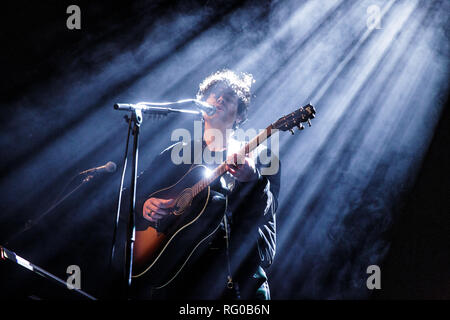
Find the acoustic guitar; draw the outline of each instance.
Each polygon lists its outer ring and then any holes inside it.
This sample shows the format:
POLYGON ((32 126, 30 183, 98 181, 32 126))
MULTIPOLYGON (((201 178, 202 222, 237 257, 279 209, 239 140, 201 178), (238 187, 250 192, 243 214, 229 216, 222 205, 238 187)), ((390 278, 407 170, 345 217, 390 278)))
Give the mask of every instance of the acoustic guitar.
MULTIPOLYGON (((195 252, 207 244, 208 239, 219 229, 225 210, 225 203, 221 206, 208 206, 212 200, 210 185, 224 174, 227 170, 227 163, 225 161, 206 175, 206 167, 202 165, 193 166, 174 184, 150 194, 147 198, 174 199, 172 206, 168 209, 170 213, 158 221, 157 229, 150 227, 144 231, 137 232, 135 245, 133 265, 133 279, 144 278, 147 283, 157 289, 164 287, 174 280, 192 257, 195 252)), ((294 134, 293 128, 304 129, 303 123, 307 122, 311 127, 311 121, 315 116, 316 111, 312 105, 308 104, 270 124, 266 129, 262 131, 237 152, 242 155, 247 155, 272 135, 276 130, 289 131, 294 134)))

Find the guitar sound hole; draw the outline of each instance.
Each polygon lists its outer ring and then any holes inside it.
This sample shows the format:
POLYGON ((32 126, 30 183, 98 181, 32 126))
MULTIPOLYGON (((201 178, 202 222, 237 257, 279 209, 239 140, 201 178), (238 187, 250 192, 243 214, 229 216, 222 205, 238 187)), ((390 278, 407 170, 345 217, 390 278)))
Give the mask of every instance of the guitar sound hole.
POLYGON ((174 215, 179 215, 183 214, 190 205, 192 201, 193 197, 192 190, 190 189, 185 189, 178 197, 176 200, 175 209, 173 212, 174 215))

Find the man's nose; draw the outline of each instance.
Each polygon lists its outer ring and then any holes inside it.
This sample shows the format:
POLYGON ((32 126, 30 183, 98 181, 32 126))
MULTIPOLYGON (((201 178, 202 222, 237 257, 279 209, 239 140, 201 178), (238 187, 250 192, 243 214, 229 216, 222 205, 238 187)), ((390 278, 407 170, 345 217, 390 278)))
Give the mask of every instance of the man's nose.
POLYGON ((217 99, 217 102, 223 104, 224 102, 223 96, 222 95, 218 97, 220 98, 217 99))

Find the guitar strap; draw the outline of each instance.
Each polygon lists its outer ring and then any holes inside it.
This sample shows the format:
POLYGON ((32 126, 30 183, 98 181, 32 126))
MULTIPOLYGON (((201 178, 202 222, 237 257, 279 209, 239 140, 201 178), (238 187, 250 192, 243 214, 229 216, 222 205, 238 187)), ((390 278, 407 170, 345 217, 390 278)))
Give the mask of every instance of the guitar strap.
POLYGON ((230 231, 229 227, 227 214, 228 206, 228 194, 225 195, 226 202, 225 209, 225 213, 223 217, 224 226, 225 232, 226 252, 227 268, 228 272, 227 279, 227 288, 231 290, 234 288, 238 299, 240 299, 239 288, 238 284, 233 282, 230 259, 229 248, 230 240, 231 242, 230 235, 230 231))

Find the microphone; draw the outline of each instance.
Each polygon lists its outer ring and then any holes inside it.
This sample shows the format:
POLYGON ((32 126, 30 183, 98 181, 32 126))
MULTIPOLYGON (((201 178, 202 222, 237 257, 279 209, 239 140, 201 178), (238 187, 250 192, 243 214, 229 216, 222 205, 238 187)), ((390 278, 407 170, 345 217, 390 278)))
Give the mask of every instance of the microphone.
POLYGON ((117 167, 117 166, 114 162, 110 161, 105 164, 105 165, 93 168, 80 172, 80 174, 90 173, 94 173, 95 174, 105 172, 112 173, 116 171, 117 167))
POLYGON ((197 108, 203 111, 208 115, 210 116, 216 113, 216 107, 209 104, 203 101, 199 100, 195 100, 195 105, 196 103, 197 108))

